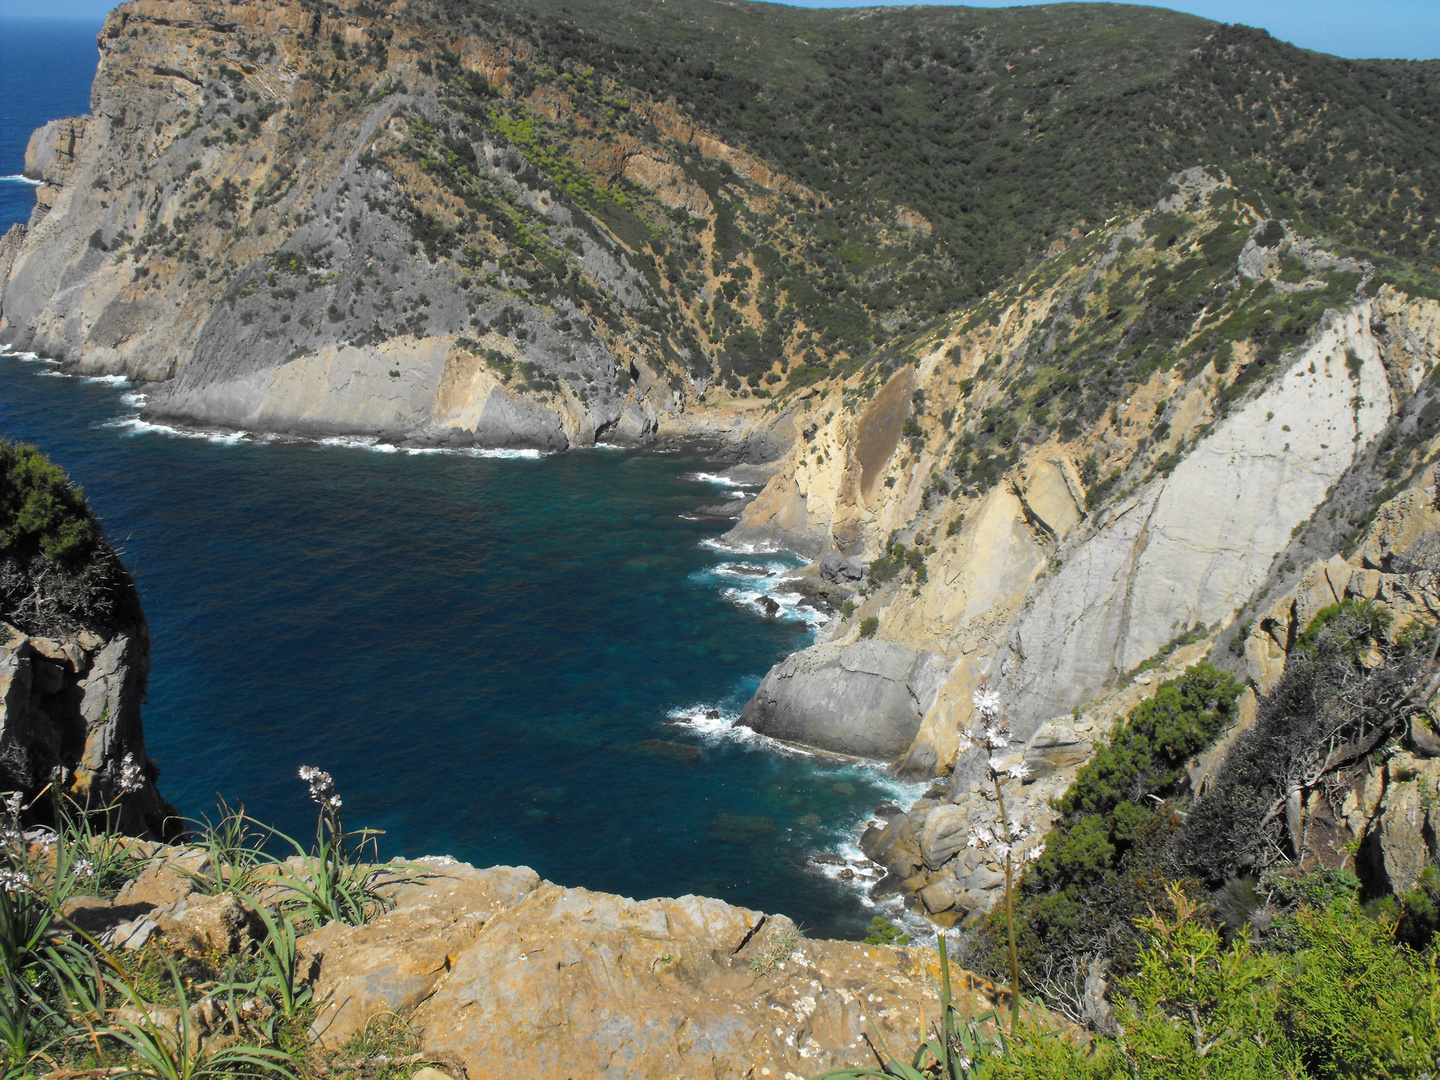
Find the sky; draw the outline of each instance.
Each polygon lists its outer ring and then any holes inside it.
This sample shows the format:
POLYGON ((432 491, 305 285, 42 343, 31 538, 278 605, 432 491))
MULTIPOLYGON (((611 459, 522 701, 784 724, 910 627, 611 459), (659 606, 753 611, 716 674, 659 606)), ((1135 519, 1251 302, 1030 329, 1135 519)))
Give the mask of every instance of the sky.
MULTIPOLYGON (((1160 5, 1225 22, 1237 22, 1263 28, 1274 36, 1302 47, 1348 57, 1386 57, 1410 59, 1440 59, 1440 0, 1172 0, 1160 5)), ((108 0, 0 0, 0 18, 79 18, 99 23, 113 4, 108 0)), ((799 7, 859 7, 854 0, 793 0, 799 7)), ((1013 5, 1017 0, 972 0, 975 6, 996 7, 1013 5)), ((1031 5, 1043 0, 1018 0, 1031 5)))

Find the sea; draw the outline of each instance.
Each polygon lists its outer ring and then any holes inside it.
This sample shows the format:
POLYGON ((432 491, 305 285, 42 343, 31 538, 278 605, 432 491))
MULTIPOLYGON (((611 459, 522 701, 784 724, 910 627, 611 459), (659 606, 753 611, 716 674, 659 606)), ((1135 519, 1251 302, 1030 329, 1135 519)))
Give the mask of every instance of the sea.
MULTIPOLYGON (((192 820, 215 816, 220 798, 305 844, 316 817, 296 770, 310 764, 334 774, 348 828, 375 828, 380 858, 447 855, 479 865, 529 865, 554 882, 642 898, 696 893, 795 918, 812 935, 858 937, 878 910, 867 894, 879 872, 862 859, 854 841, 876 807, 918 793, 877 766, 816 756, 764 739, 736 721, 768 667, 811 642, 825 618, 784 591, 783 576, 803 561, 785 552, 732 551, 695 508, 746 494, 702 448, 640 451, 602 447, 564 452, 425 452, 355 439, 289 440, 242 432, 169 429, 142 421, 143 390, 116 378, 74 378, 41 356, 0 353, 0 436, 37 443, 80 485, 138 584, 154 650, 144 717, 148 754, 161 765, 161 792, 192 820), (782 603, 779 617, 766 617, 756 602, 768 594, 782 603)), ((48 119, 85 111, 96 63, 95 24, 0 22, 0 175, 20 173, 28 132, 48 119)), ((0 179, 0 228, 29 217, 33 187, 0 179)))

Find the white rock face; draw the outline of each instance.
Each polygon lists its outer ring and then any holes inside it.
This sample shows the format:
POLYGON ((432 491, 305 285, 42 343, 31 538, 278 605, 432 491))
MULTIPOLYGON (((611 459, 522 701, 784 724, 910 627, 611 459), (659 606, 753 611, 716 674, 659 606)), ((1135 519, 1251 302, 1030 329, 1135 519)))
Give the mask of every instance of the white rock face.
POLYGON ((1060 572, 1040 584, 1031 607, 1020 616, 1001 667, 1014 717, 1027 734, 1039 720, 1065 711, 1094 695, 1107 679, 1132 670, 1191 627, 1220 623, 1255 591, 1298 524, 1308 521, 1331 487, 1390 420, 1395 407, 1385 366, 1370 328, 1371 301, 1332 317, 1315 341, 1262 393, 1226 418, 1185 457, 1172 473, 1111 513, 1100 528, 1070 547, 1060 572))

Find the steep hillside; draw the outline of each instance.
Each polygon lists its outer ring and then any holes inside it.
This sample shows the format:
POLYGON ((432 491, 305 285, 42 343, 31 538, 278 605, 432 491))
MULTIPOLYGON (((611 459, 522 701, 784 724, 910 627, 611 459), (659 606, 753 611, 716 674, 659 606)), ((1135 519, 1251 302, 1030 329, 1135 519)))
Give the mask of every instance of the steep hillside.
MULTIPOLYGON (((1387 253, 1377 275, 1409 284, 1413 265, 1432 261, 1435 96, 1426 65, 1358 64, 1298 51, 1257 33, 1155 10, 1085 5, 994 11, 940 8, 825 12, 701 1, 613 4, 233 3, 224 12, 184 0, 134 0, 106 22, 92 116, 51 124, 33 140, 26 171, 45 182, 31 228, 12 232, 0 250, 0 340, 163 385, 149 407, 154 418, 272 430, 361 432, 422 441, 565 446, 666 432, 749 436, 748 451, 767 457, 792 437, 785 410, 757 416, 754 396, 781 395, 914 355, 919 340, 1052 250, 1158 198, 1172 172, 1200 164, 1229 175, 1248 205, 1304 234, 1387 253)), ((1103 386, 1084 420, 1103 412, 1115 387, 1103 386)))
POLYGON ((937 786, 866 845, 932 913, 963 919, 991 902, 995 871, 958 855, 969 820, 985 803, 980 756, 955 757, 977 686, 999 688, 1032 775, 1019 801, 1039 818, 1146 688, 1202 654, 1243 654, 1246 629, 1310 562, 1353 549, 1378 504, 1424 474, 1440 425, 1434 370, 1440 339, 1434 193, 1440 173, 1436 65, 1344 61, 1288 47, 1258 32, 1151 9, 1083 4, 1019 9, 910 8, 819 11, 707 0, 460 2, 130 0, 106 21, 91 115, 52 123, 32 138, 25 170, 43 183, 31 223, 0 240, 0 341, 148 383, 147 417, 173 422, 450 445, 567 447, 703 435, 774 471, 729 538, 821 557, 795 584, 837 610, 820 642, 774 668, 745 711, 744 722, 790 742, 890 761, 937 786))
POLYGON ((958 731, 972 726, 972 693, 983 684, 1001 691, 1016 740, 1007 761, 1025 761, 1031 777, 1010 797, 1018 811, 1041 823, 1119 717, 1168 675, 1205 656, 1217 639, 1243 653, 1248 607, 1292 586, 1310 558, 1352 548, 1376 505, 1426 470, 1440 437, 1434 378, 1440 303, 1376 284, 1375 265, 1337 256, 1260 215, 1223 180, 1197 170, 1175 177, 1177 192, 1143 214, 1120 220, 1042 261, 1032 274, 927 339, 918 364, 901 364, 884 380, 862 374, 808 398, 796 420, 803 435, 730 536, 738 542, 847 553, 819 563, 844 610, 821 641, 774 667, 745 711, 744 722, 767 734, 827 750, 897 760, 909 773, 942 778, 925 798, 867 838, 866 850, 936 914, 980 912, 1003 879, 965 851, 968 826, 994 812, 980 750, 956 758, 958 731))

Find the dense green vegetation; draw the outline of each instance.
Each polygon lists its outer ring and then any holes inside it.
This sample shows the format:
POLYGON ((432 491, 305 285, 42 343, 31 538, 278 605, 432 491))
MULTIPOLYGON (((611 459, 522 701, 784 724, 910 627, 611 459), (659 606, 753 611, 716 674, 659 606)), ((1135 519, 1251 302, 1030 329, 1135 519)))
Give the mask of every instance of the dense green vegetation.
MULTIPOLYGON (((1415 1076, 1440 1065, 1440 995, 1435 933, 1440 927, 1440 867, 1427 867, 1408 895, 1390 896, 1380 874, 1323 868, 1358 854, 1319 826, 1307 835, 1287 811, 1296 790, 1349 790, 1398 749, 1413 718, 1430 723, 1417 691, 1429 670, 1435 641, 1422 625, 1394 634, 1387 608, 1351 598, 1321 610, 1297 635, 1283 676, 1198 802, 1191 804, 1186 765, 1232 721, 1239 684, 1206 663, 1190 669, 1136 709, 1054 805, 1059 814, 1041 858, 1027 870, 1016 909, 1017 944, 1031 992, 1102 1034, 1085 1049, 1032 1028, 966 1076, 1415 1076), (1096 967, 1110 972, 1113 1019, 1099 1014, 1081 984, 1096 967)), ((980 924, 967 961, 996 978, 1006 973, 1004 919, 994 913, 980 924)))
POLYGON ((1098 1039, 1086 1046, 1035 1030, 1006 1044, 1004 1056, 987 1055, 971 1075, 988 1078, 1075 1080, 1130 1076, 1174 1080, 1241 1077, 1337 1078, 1344 1077, 1420 1077, 1440 1067, 1440 980, 1433 958, 1394 943, 1394 920, 1369 918, 1350 894, 1317 904, 1301 903, 1275 922, 1259 944, 1244 936, 1229 941, 1177 892, 1174 916, 1148 915, 1139 922, 1146 939, 1134 973, 1120 982, 1119 1036, 1098 1039))
POLYGON ((86 504, 81 489, 72 486, 62 471, 34 446, 0 439, 0 618, 30 633, 82 626, 102 630, 139 621, 139 602, 127 572, 104 541, 99 524, 86 504))
POLYGON ((993 1012, 975 1016, 953 1003, 946 952, 941 941, 941 1019, 911 1058, 828 1073, 822 1080, 1037 1080, 1109 1080, 1116 1077, 1173 1080, 1286 1077, 1290 1080, 1329 1080, 1344 1077, 1425 1077, 1440 1065, 1440 976, 1434 958, 1395 943, 1395 920, 1365 914, 1343 876, 1321 873, 1295 879, 1291 907, 1259 936, 1227 939, 1179 889, 1167 893, 1173 913, 1150 912, 1137 921, 1144 942, 1133 971, 1112 989, 1119 1004, 1113 1033, 1079 1039, 1041 1011, 1031 1010, 1024 1024, 1004 1031, 993 1012))
MULTIPOLYGON (((594 118, 615 133, 657 134, 622 94, 672 102, 726 139, 778 167, 819 199, 794 193, 767 215, 745 210, 725 169, 694 162, 694 175, 715 201, 718 269, 783 233, 782 249, 756 261, 779 304, 757 336, 777 325, 774 342, 786 340, 795 326, 785 307, 803 313, 817 357, 866 354, 980 296, 1030 265, 1051 241, 1075 229, 1080 236, 1115 213, 1153 204, 1171 172, 1199 164, 1230 173, 1246 201, 1305 230, 1412 260, 1428 258, 1436 225, 1432 201, 1440 164, 1433 128, 1437 102, 1433 65, 1345 61, 1295 49, 1256 31, 1157 10, 1101 5, 1064 5, 1004 11, 940 8, 839 12, 682 0, 615 6, 594 0, 441 0, 438 23, 500 42, 517 35, 536 45, 539 61, 510 76, 517 96, 555 78, 590 95, 594 118), (920 228, 901 227, 901 208, 924 219, 920 228), (618 91, 596 90, 595 72, 611 81, 618 91), (1339 114, 1343 126, 1316 120, 1339 114)), ((759 375, 737 339, 735 369, 759 375)))
MULTIPOLYGON (((1231 723, 1240 685, 1207 663, 1190 668, 1181 678, 1163 683, 1152 698, 1137 706, 1112 738, 1080 772, 1056 808, 1060 814, 1048 837, 1044 854, 1025 876, 1016 908, 1017 943, 1023 968, 1033 972, 1064 966, 1081 957, 1101 954, 1116 958, 1122 966, 1133 964, 1139 941, 1135 920, 1163 902, 1170 879, 1164 853, 1180 822, 1168 801, 1182 793, 1186 762, 1231 723)), ((992 913, 980 933, 976 951, 980 968, 998 976, 1005 970, 1003 919, 992 913)))

